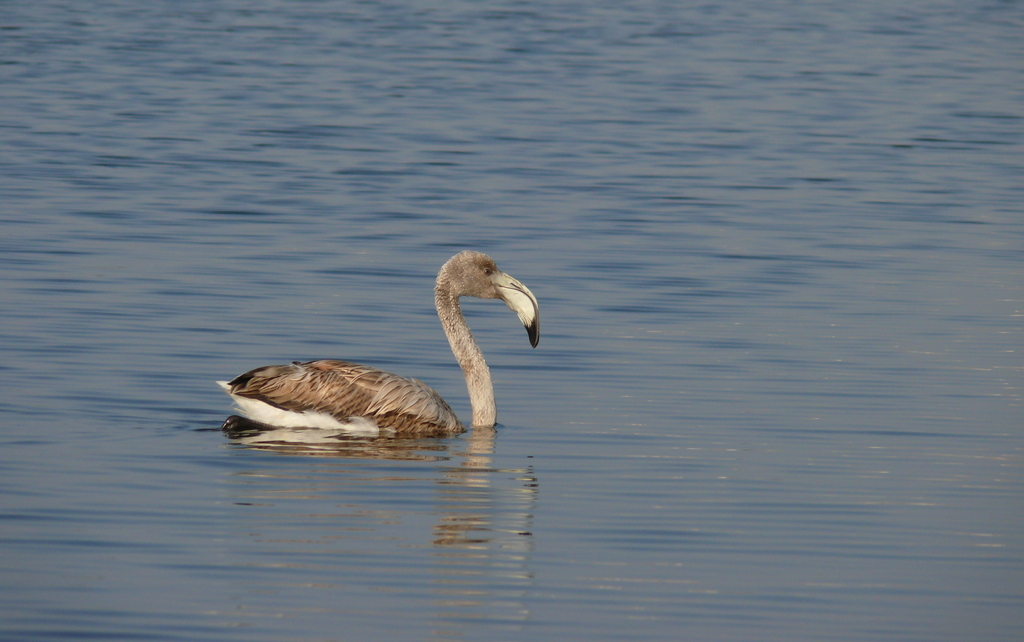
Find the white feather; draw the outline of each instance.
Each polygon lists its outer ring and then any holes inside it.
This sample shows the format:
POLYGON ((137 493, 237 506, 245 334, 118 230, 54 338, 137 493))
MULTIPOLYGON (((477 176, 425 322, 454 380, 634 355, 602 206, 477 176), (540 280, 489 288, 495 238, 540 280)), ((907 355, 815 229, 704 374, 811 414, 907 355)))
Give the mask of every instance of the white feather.
MULTIPOLYGON (((238 410, 248 418, 254 421, 282 428, 314 428, 335 431, 342 434, 354 436, 371 437, 379 436, 381 431, 378 425, 371 420, 364 417, 350 417, 344 422, 337 419, 330 414, 313 411, 296 412, 275 407, 255 399, 234 395, 230 395, 235 402, 238 410)), ((219 381, 217 382, 224 390, 229 390, 228 382, 219 381)))

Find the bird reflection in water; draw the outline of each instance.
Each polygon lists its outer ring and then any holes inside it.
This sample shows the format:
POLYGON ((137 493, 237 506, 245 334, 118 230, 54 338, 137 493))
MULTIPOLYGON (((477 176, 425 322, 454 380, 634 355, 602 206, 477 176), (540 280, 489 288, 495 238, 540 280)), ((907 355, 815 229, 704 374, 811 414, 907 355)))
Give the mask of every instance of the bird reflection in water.
MULTIPOLYGON (((238 447, 286 455, 333 458, 343 465, 337 472, 352 470, 342 460, 376 460, 436 463, 431 476, 435 489, 433 505, 423 507, 422 512, 436 517, 430 541, 433 594, 429 598, 435 610, 434 617, 451 630, 468 618, 476 620, 485 612, 493 614, 495 603, 502 603, 500 618, 507 624, 530 616, 523 600, 534 582, 530 565, 533 514, 539 486, 532 466, 499 469, 494 465, 497 430, 489 427, 474 427, 460 437, 444 439, 409 439, 358 437, 322 429, 286 429, 267 426, 233 415, 222 426, 223 433, 238 447)), ((393 523, 396 514, 389 509, 383 511, 393 523)))
POLYGON ((295 455, 392 460, 415 460, 428 461, 447 458, 449 446, 446 441, 430 438, 414 439, 357 436, 343 429, 311 428, 289 428, 270 426, 233 414, 225 420, 221 428, 225 435, 237 445, 251 449, 295 455))

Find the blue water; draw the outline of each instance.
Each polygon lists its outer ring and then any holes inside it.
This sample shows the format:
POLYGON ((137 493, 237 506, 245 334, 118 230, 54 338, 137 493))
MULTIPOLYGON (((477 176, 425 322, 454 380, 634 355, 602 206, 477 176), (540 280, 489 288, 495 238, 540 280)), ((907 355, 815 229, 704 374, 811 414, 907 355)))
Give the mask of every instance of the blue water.
POLYGON ((1024 627, 1024 91, 1024 9, 1019 2, 697 3, 643 2, 43 2, 0 5, 0 638, 10 640, 116 639, 131 640, 1013 640, 1024 627), (468 420, 466 389, 432 310, 432 279, 446 258, 466 247, 487 252, 541 300, 541 342, 534 351, 515 316, 498 303, 469 301, 464 308, 495 376, 500 426, 450 439, 255 446, 231 439, 218 429, 232 405, 213 382, 261 365, 297 359, 344 358, 425 380, 468 420))

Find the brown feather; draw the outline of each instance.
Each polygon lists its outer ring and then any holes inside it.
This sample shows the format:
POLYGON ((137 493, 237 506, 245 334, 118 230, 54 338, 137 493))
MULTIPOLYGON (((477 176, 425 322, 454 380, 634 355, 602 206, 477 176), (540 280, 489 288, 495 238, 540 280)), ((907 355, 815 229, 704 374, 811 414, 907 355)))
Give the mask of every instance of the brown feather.
POLYGON ((389 429, 402 436, 439 436, 460 434, 464 429, 451 408, 436 392, 418 380, 403 377, 367 366, 338 360, 319 360, 308 362, 266 366, 242 374, 228 383, 231 394, 258 400, 278 408, 295 412, 314 411, 328 414, 343 422, 351 417, 366 417, 383 429, 389 429))

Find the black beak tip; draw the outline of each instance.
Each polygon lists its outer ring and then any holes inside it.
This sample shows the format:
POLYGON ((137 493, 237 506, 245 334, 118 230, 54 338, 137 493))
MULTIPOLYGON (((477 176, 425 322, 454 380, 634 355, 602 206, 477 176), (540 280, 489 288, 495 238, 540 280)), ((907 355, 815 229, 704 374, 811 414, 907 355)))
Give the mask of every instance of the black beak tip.
POLYGON ((539 324, 535 323, 528 325, 527 327, 528 336, 532 347, 536 347, 539 342, 539 324))

